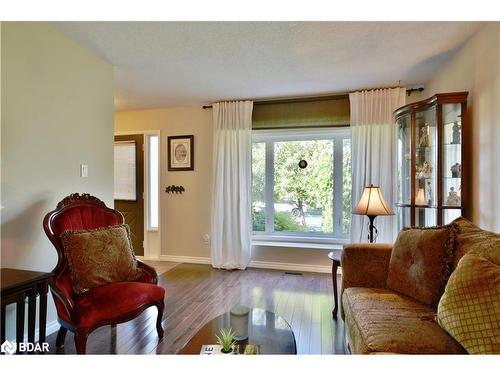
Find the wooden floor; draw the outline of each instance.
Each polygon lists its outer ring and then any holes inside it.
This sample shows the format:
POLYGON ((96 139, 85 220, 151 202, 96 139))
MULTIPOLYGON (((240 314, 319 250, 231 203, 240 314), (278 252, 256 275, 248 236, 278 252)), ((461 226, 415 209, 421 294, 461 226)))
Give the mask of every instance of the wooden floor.
MULTIPOLYGON (((207 322, 238 304, 267 309, 280 315, 290 323, 295 335, 299 354, 344 354, 343 347, 344 326, 340 318, 336 321, 332 320, 333 297, 331 274, 307 273, 300 275, 287 274, 283 271, 250 268, 244 271, 230 271, 216 270, 208 265, 180 264, 159 276, 159 284, 165 287, 167 292, 163 317, 164 338, 159 342, 155 328, 156 308, 150 308, 137 318, 129 322, 118 325, 114 331, 109 326, 99 328, 89 336, 86 352, 96 354, 122 353, 133 354, 173 354, 178 352, 197 331, 207 322)), ((68 332, 63 353, 75 353, 73 335, 68 332)), ((47 338, 52 352, 55 352, 55 343, 56 333, 47 338)))

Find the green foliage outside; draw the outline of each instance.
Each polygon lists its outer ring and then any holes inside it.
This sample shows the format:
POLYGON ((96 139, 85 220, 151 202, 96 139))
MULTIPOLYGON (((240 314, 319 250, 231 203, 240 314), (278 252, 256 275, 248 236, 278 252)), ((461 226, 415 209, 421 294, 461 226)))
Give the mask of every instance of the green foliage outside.
MULTIPOLYGON (((275 230, 280 231, 303 232, 307 230, 307 228, 297 223, 292 215, 288 212, 275 212, 275 230)), ((253 231, 265 231, 265 212, 262 210, 254 210, 252 213, 253 231)))
POLYGON ((343 171, 343 207, 342 228, 344 234, 350 234, 351 216, 351 192, 352 188, 351 177, 351 145, 350 140, 345 139, 343 147, 343 162, 344 166, 343 171))
POLYGON ((333 232, 333 204, 332 200, 333 178, 333 140, 316 140, 314 141, 280 142, 275 143, 275 154, 274 198, 276 202, 286 202, 293 205, 298 215, 300 225, 307 231, 306 209, 321 209, 322 215, 322 232, 333 232), (299 168, 298 163, 302 159, 308 161, 308 166, 304 169, 299 168))
MULTIPOLYGON (((333 199, 332 195, 334 174, 333 167, 333 140, 316 140, 314 141, 276 142, 274 152, 275 157, 274 166, 274 202, 290 204, 294 209, 295 218, 291 212, 275 211, 274 231, 303 232, 312 230, 307 223, 307 215, 321 215, 322 219, 321 231, 330 234, 333 230, 333 199), (308 166, 304 169, 298 168, 298 162, 303 159, 309 162, 308 166)), ((265 231, 265 209, 255 204, 265 202, 265 143, 254 143, 252 151, 252 167, 253 171, 252 188, 254 207, 252 214, 253 226, 253 231, 265 231)), ((344 142, 343 153, 344 163, 348 163, 349 168, 343 168, 343 221, 342 226, 345 234, 349 233, 350 225, 351 186, 350 165, 350 142, 344 142)))

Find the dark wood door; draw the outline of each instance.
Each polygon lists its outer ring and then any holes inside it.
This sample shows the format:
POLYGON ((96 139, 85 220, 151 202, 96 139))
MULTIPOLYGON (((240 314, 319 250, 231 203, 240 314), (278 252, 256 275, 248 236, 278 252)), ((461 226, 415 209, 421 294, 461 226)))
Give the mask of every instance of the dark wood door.
MULTIPOLYGON (((116 152, 116 147, 120 145, 127 145, 130 147, 135 147, 135 180, 136 184, 135 194, 124 199, 117 199, 115 187, 115 193, 114 208, 119 211, 124 215, 125 223, 129 225, 131 233, 131 238, 134 251, 136 255, 144 255, 144 249, 143 245, 144 239, 144 153, 144 137, 141 133, 136 135, 131 135, 115 136, 115 163, 117 163, 116 152)), ((134 164, 134 160, 128 160, 127 163, 134 164)), ((133 168, 130 164, 127 168, 133 168)), ((115 172, 115 179, 117 178, 115 172)), ((118 162, 123 162, 123 160, 118 162)))

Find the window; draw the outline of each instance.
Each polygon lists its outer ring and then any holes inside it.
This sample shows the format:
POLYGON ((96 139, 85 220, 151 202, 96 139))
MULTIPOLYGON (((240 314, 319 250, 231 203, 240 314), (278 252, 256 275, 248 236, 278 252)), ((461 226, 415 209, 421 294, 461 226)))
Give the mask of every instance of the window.
POLYGON ((136 143, 133 141, 126 141, 122 142, 114 142, 114 200, 129 200, 134 201, 137 199, 136 186, 136 143))
POLYGON ((148 143, 147 166, 147 172, 148 180, 147 184, 148 194, 147 225, 148 230, 158 230, 159 220, 159 175, 158 177, 159 169, 159 135, 147 135, 146 138, 148 143))
POLYGON ((327 240, 344 239, 349 235, 351 212, 351 152, 348 128, 331 128, 333 129, 281 130, 254 131, 252 150, 252 224, 255 237, 274 239, 285 237, 323 239, 327 240))

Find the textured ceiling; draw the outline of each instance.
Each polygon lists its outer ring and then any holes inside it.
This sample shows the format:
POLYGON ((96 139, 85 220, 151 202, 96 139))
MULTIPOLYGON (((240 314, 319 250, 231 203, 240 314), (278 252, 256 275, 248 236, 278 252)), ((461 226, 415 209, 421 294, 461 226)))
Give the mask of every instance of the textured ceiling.
POLYGON ((425 83, 460 46, 483 25, 477 22, 63 22, 54 24, 60 31, 114 65, 116 86, 115 95, 116 110, 123 110, 207 104, 222 99, 249 99, 287 97, 345 92, 357 89, 398 85, 399 80, 406 86, 425 83))

